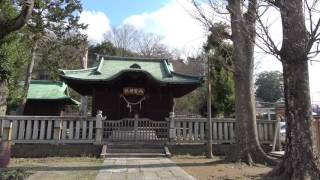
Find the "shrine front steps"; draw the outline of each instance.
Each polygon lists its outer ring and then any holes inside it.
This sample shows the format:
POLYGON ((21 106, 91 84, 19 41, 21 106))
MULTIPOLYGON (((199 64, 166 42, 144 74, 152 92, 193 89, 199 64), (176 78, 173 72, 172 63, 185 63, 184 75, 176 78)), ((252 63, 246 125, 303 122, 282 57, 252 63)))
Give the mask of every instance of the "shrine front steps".
POLYGON ((171 157, 171 155, 168 149, 165 145, 155 144, 146 144, 116 143, 109 143, 111 144, 107 144, 103 145, 102 150, 100 156, 104 158, 139 158, 144 157, 146 158, 171 157))

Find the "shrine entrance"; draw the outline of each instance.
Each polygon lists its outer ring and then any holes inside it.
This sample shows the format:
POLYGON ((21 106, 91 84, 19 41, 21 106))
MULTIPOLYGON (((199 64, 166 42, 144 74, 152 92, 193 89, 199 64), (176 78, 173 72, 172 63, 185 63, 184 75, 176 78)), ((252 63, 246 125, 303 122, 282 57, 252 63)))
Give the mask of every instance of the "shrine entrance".
POLYGON ((122 91, 119 96, 120 100, 120 106, 119 110, 121 111, 120 114, 120 119, 127 118, 145 118, 145 104, 147 100, 147 95, 145 95, 145 90, 144 88, 130 87, 124 87, 122 91))

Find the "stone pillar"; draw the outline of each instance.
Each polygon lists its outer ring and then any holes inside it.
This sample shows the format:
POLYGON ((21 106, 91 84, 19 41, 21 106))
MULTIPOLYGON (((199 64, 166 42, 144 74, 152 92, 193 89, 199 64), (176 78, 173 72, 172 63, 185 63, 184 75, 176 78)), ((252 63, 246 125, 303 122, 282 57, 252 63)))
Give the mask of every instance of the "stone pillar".
POLYGON ((97 144, 101 144, 102 142, 102 122, 103 118, 102 115, 102 111, 100 110, 97 111, 96 120, 96 139, 95 143, 97 144))
POLYGON ((9 127, 13 125, 12 124, 9 120, 2 120, 1 127, 2 125, 1 130, 2 128, 1 133, 1 140, 6 141, 10 141, 11 136, 10 132, 11 134, 11 130, 10 128, 12 127, 9 127))
POLYGON ((170 141, 174 141, 176 138, 176 131, 174 119, 174 112, 170 112, 169 121, 169 139, 170 141))
POLYGON ((3 136, 4 124, 4 120, 1 119, 0 122, 0 143, 3 139, 4 141, 3 136))
POLYGON ((267 109, 268 120, 271 120, 271 110, 269 109, 267 109))
POLYGON ((62 120, 55 120, 54 123, 53 129, 54 127, 53 134, 53 138, 55 142, 55 143, 59 143, 60 139, 61 133, 62 120))
POLYGON ((3 119, 1 123, 0 138, 1 141, 11 141, 12 135, 11 136, 12 132, 12 122, 9 121, 11 120, 5 120, 3 119))
POLYGON ((6 120, 2 120, 1 127, 2 125, 1 129, 2 127, 1 137, 3 141, 8 141, 9 139, 10 125, 10 121, 6 120))
POLYGON ((140 115, 136 114, 134 116, 134 138, 135 142, 137 142, 138 132, 138 120, 139 116, 140 115))

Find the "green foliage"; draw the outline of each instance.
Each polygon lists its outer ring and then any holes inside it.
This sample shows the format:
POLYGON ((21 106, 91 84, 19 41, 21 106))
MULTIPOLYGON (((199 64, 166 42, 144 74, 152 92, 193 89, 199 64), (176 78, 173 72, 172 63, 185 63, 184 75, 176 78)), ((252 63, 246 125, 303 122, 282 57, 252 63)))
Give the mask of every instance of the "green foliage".
MULTIPOLYGON (((27 93, 22 92, 21 83, 25 78, 24 76, 27 65, 32 58, 32 49, 35 49, 35 72, 32 78, 39 79, 51 79, 58 80, 58 68, 80 68, 80 57, 79 46, 83 46, 84 42, 86 43, 86 37, 79 34, 79 30, 86 28, 86 25, 79 23, 79 15, 82 10, 81 2, 77 0, 65 1, 56 0, 52 1, 42 0, 35 0, 35 5, 32 13, 32 17, 27 25, 22 30, 10 34, 0 41, 0 79, 8 81, 9 94, 8 101, 8 109, 14 109, 18 104, 22 96, 27 93), (38 43, 38 48, 34 45, 38 43)), ((0 18, 4 19, 8 19, 16 16, 18 12, 16 8, 20 1, 5 0, 0 2, 0 18)))
POLYGON ((89 48, 89 58, 91 63, 92 61, 92 66, 96 65, 96 63, 95 61, 97 57, 97 54, 103 55, 116 56, 117 54, 117 48, 109 41, 104 41, 100 43, 95 45, 91 45, 89 48))
POLYGON ((8 109, 10 112, 10 109, 16 107, 18 102, 21 97, 21 90, 19 83, 22 79, 21 78, 24 73, 25 69, 25 65, 26 65, 30 58, 30 53, 28 45, 23 37, 20 33, 15 32, 10 34, 4 38, 4 43, 1 44, 0 49, 0 58, 1 62, 0 63, 1 79, 8 81, 9 96, 7 100, 8 102, 8 109))
MULTIPOLYGON (((210 30, 211 34, 208 36, 206 46, 205 44, 204 48, 209 61, 212 65, 211 72, 211 87, 212 91, 211 102, 212 102, 211 106, 212 116, 215 117, 223 116, 226 117, 233 117, 235 112, 235 92, 234 77, 233 72, 229 69, 232 69, 233 61, 233 45, 226 41, 226 40, 230 38, 227 31, 227 26, 222 23, 216 23, 210 30), (215 53, 211 54, 210 53, 212 49, 215 53)), ((180 112, 187 113, 199 113, 203 115, 207 115, 207 94, 206 83, 204 86, 185 96, 176 100, 176 110, 180 112)))
POLYGON ((82 10, 82 5, 80 1, 76 0, 70 0, 66 1, 62 0, 55 0, 51 1, 43 0, 36 0, 35 3, 32 15, 31 22, 27 24, 27 29, 35 40, 41 39, 43 36, 47 36, 49 34, 54 34, 54 37, 61 38, 70 33, 77 33, 80 29, 84 29, 88 26, 79 22, 80 14, 82 10))
POLYGON ((234 116, 235 106, 235 93, 234 80, 233 73, 229 71, 224 68, 220 68, 214 67, 212 71, 212 105, 211 107, 213 116, 220 116, 229 117, 234 116))
POLYGON ((1 22, 3 22, 14 17, 18 14, 16 9, 13 5, 11 0, 1 0, 0 3, 0 18, 1 22))
POLYGON ((93 63, 95 58, 96 60, 96 54, 112 56, 117 56, 121 54, 123 54, 123 56, 131 57, 135 57, 139 56, 139 55, 129 50, 125 50, 120 48, 115 47, 112 42, 111 42, 107 40, 100 43, 101 44, 91 45, 89 48, 89 60, 90 58, 93 63))
POLYGON ((277 71, 266 71, 259 73, 255 83, 255 84, 257 88, 256 91, 256 95, 257 99, 261 100, 265 102, 276 102, 278 99, 283 98, 283 77, 281 72, 277 71))
POLYGON ((179 113, 186 114, 190 113, 195 114, 204 114, 203 109, 201 108, 206 107, 206 90, 205 86, 202 86, 192 92, 180 98, 175 99, 175 111, 179 113))
POLYGON ((80 60, 83 48, 79 47, 87 44, 86 36, 80 34, 79 31, 87 27, 88 26, 79 22, 79 15, 82 10, 81 2, 77 0, 66 1, 54 0, 56 1, 36 0, 31 21, 27 27, 28 32, 32 46, 35 46, 36 43, 40 44, 41 48, 36 49, 38 55, 36 59, 35 73, 34 77, 38 79, 49 79, 58 80, 58 69, 63 68, 80 68, 80 60))
MULTIPOLYGON (((13 74, 15 74, 15 67, 16 67, 20 68, 22 64, 18 61, 24 61, 23 57, 22 56, 21 58, 19 53, 23 53, 20 55, 26 55, 23 52, 24 48, 23 47, 19 48, 19 41, 22 41, 23 39, 20 34, 16 32, 11 34, 0 40, 0 78, 1 80, 5 80, 13 74)), ((5 0, 0 2, 0 18, 4 21, 7 19, 13 18, 17 15, 17 11, 11 1, 7 0, 5 0)))
MULTIPOLYGON (((235 100, 234 83, 234 78, 232 73, 222 68, 222 69, 213 68, 212 73, 211 85, 212 87, 212 94, 211 98, 212 102, 211 109, 213 117, 234 117, 235 106, 234 104, 235 100)), ((187 95, 180 98, 176 99, 176 106, 175 110, 180 113, 190 113, 201 114, 205 116, 207 112, 207 91, 206 84, 191 93, 187 95)))
POLYGON ((13 180, 21 180, 26 179, 32 174, 30 170, 31 169, 23 168, 1 168, 0 171, 0 179, 13 180))
POLYGON ((204 47, 205 51, 209 54, 209 60, 212 65, 211 73, 212 97, 212 104, 211 108, 213 116, 223 116, 227 117, 234 116, 235 108, 235 97, 234 76, 232 71, 231 71, 233 63, 233 45, 227 41, 230 37, 227 31, 229 27, 223 23, 216 23, 210 30, 211 34, 208 36, 207 43, 204 47), (214 49, 214 53, 212 56, 209 52, 214 49))
POLYGON ((98 54, 114 56, 117 55, 117 48, 109 41, 104 41, 99 44, 93 45, 89 47, 90 52, 90 56, 94 56, 94 54, 98 54))
POLYGON ((42 42, 41 47, 37 51, 36 63, 34 68, 33 77, 36 79, 40 79, 59 80, 59 69, 81 69, 81 62, 80 60, 83 53, 81 50, 82 44, 87 42, 79 35, 75 35, 69 37, 53 41, 50 41, 50 43, 42 42))

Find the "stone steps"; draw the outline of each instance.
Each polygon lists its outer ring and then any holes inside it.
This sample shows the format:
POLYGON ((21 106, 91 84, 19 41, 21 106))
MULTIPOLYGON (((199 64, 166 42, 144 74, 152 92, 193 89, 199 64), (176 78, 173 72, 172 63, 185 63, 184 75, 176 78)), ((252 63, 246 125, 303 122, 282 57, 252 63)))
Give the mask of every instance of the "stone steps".
POLYGON ((139 149, 141 148, 135 149, 131 149, 130 147, 130 149, 114 148, 109 148, 108 150, 107 148, 107 153, 164 153, 164 149, 162 148, 148 148, 146 149, 147 148, 141 149, 143 148, 139 149))
POLYGON ((163 153, 107 153, 102 157, 107 158, 150 158, 161 157, 165 157, 167 156, 163 153))
POLYGON ((101 156, 102 157, 106 158, 110 157, 114 158, 119 157, 144 157, 148 158, 153 157, 166 157, 170 156, 170 153, 168 153, 168 149, 163 145, 153 144, 105 144, 102 149, 101 156))

